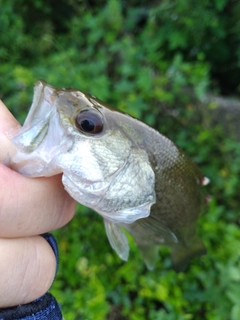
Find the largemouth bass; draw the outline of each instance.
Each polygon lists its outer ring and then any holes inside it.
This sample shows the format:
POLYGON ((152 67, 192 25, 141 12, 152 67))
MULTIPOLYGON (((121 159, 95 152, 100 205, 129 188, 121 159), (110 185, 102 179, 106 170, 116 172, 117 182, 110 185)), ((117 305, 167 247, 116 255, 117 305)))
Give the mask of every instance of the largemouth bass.
POLYGON ((62 181, 68 193, 78 202, 93 209, 103 217, 107 235, 110 243, 113 248, 123 260, 128 260, 129 248, 127 237, 121 228, 126 229, 134 238, 142 254, 148 268, 153 269, 157 259, 159 245, 169 246, 171 250, 173 263, 176 270, 181 270, 192 257, 199 256, 206 252, 203 244, 196 234, 197 221, 202 209, 204 198, 201 187, 206 184, 207 180, 196 165, 170 140, 145 124, 108 106, 93 96, 74 89, 57 89, 42 81, 38 81, 35 86, 32 106, 23 126, 17 136, 12 139, 17 151, 12 160, 12 167, 23 175, 30 177, 51 176, 63 172, 62 181))

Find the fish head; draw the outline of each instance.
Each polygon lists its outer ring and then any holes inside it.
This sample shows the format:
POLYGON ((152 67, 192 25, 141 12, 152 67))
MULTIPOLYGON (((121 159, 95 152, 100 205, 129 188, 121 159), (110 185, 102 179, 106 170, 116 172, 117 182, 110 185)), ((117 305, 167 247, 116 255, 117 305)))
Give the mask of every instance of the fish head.
POLYGON ((49 176, 59 173, 63 173, 62 181, 66 189, 75 200, 95 210, 106 219, 115 223, 132 223, 138 219, 149 216, 151 207, 155 202, 155 175, 150 163, 148 153, 136 143, 141 129, 138 121, 105 105, 93 96, 84 93, 78 90, 68 89, 57 89, 47 84, 43 81, 39 81, 35 86, 33 102, 26 121, 17 136, 13 138, 17 151, 12 160, 14 169, 26 176, 34 177, 39 176, 49 176), (138 178, 141 171, 141 179, 138 178))

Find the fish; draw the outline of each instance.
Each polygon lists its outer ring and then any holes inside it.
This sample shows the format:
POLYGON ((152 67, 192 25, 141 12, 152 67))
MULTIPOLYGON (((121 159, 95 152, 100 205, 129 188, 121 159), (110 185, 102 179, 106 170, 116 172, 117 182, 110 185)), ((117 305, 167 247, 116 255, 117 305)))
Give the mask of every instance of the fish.
POLYGON ((208 183, 208 179, 204 177, 197 165, 171 140, 146 124, 106 104, 94 96, 75 89, 55 88, 40 79, 35 85, 32 105, 24 123, 17 135, 11 139, 17 150, 11 160, 12 168, 27 177, 46 177, 62 173, 62 182, 67 192, 78 202, 92 209, 103 217, 106 233, 112 247, 122 260, 128 261, 129 251, 127 232, 132 236, 140 250, 148 270, 154 269, 158 258, 160 245, 170 248, 173 266, 176 271, 182 271, 192 258, 201 256, 207 252, 201 239, 197 235, 197 222, 203 210, 205 199, 202 187, 208 183))

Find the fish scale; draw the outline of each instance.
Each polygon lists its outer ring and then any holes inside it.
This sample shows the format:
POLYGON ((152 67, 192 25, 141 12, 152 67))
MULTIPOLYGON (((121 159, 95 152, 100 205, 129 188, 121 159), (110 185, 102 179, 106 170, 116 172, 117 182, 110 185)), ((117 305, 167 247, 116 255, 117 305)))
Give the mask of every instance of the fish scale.
POLYGON ((186 154, 169 139, 140 121, 105 104, 93 96, 84 93, 79 90, 54 88, 43 81, 39 81, 35 84, 33 102, 25 122, 18 135, 12 139, 16 147, 16 153, 11 160, 11 165, 15 170, 28 177, 48 176, 62 173, 62 180, 66 190, 75 200, 93 209, 103 217, 106 231, 110 244, 123 260, 128 260, 129 246, 127 238, 122 228, 126 230, 132 235, 142 254, 148 268, 153 269, 157 261, 159 244, 169 247, 171 251, 174 269, 181 271, 191 258, 205 254, 205 249, 203 244, 196 234, 197 221, 202 211, 205 197, 201 187, 209 182, 202 174, 199 168, 190 160, 186 154))

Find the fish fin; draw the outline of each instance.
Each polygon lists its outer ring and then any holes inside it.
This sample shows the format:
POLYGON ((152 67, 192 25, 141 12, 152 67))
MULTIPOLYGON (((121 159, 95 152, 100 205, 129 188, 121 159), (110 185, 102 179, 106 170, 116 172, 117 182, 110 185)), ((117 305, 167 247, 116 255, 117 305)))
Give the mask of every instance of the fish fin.
POLYGON ((159 244, 163 243, 161 244, 167 243, 165 244, 172 243, 178 243, 178 239, 174 233, 166 226, 163 225, 159 220, 152 216, 147 217, 149 218, 143 219, 142 219, 139 221, 142 227, 146 230, 150 230, 151 234, 154 234, 154 236, 159 244))
POLYGON ((183 271, 184 269, 191 259, 202 256, 202 255, 206 254, 206 249, 201 239, 197 237, 196 236, 190 246, 182 246, 176 245, 172 247, 171 256, 174 270, 177 272, 183 271))
POLYGON ((139 248, 141 252, 143 258, 148 269, 149 270, 153 270, 156 264, 157 259, 158 255, 158 246, 138 245, 139 248))
POLYGON ((128 259, 129 251, 129 247, 128 240, 126 236, 117 224, 115 224, 104 219, 104 222, 107 235, 110 243, 112 247, 117 253, 121 259, 127 261, 128 259))

